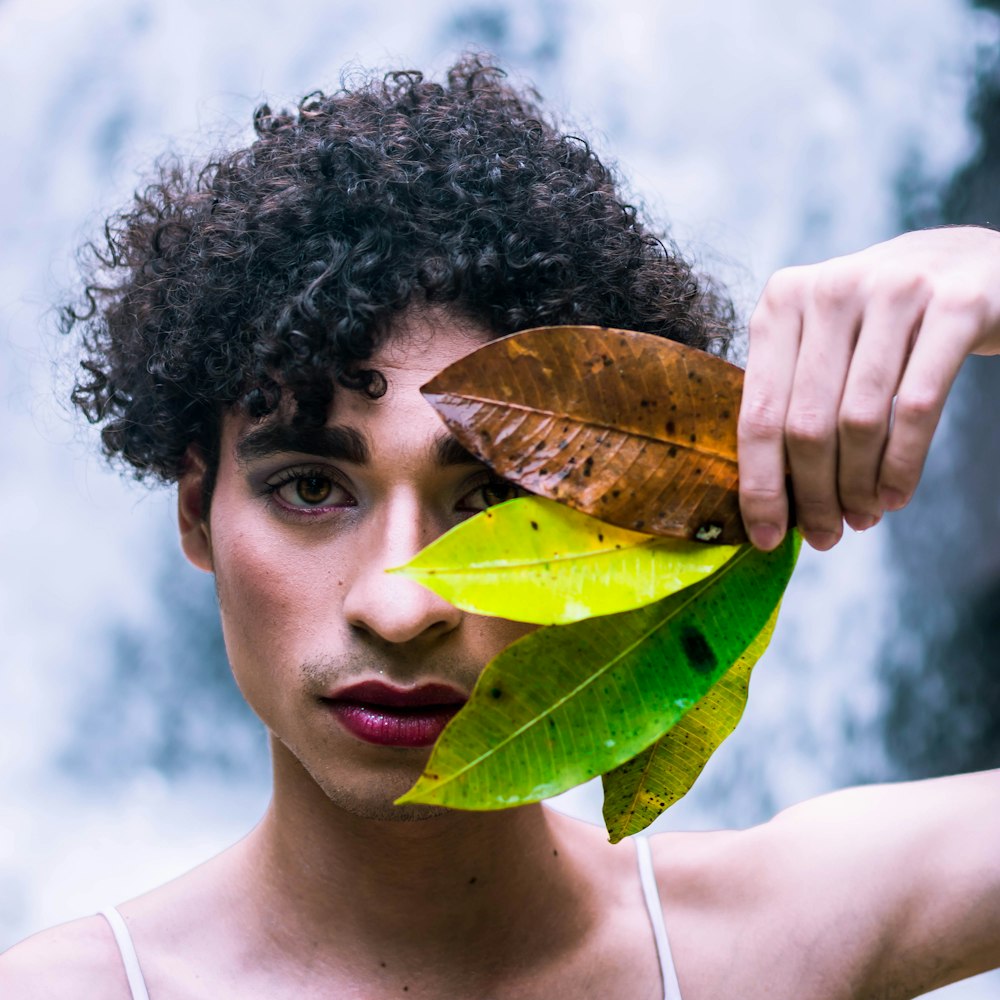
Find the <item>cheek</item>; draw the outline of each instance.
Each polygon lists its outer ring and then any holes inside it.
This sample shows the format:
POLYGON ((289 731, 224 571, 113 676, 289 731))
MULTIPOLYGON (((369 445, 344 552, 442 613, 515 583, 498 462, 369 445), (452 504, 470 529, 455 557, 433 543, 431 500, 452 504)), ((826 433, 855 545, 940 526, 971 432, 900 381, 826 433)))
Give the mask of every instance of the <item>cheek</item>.
POLYGON ((235 531, 213 538, 213 553, 221 616, 228 655, 238 683, 252 705, 264 686, 278 677, 299 674, 302 664, 332 651, 339 644, 340 610, 343 599, 343 586, 335 570, 336 562, 329 554, 291 549, 286 538, 279 538, 260 531, 235 531))

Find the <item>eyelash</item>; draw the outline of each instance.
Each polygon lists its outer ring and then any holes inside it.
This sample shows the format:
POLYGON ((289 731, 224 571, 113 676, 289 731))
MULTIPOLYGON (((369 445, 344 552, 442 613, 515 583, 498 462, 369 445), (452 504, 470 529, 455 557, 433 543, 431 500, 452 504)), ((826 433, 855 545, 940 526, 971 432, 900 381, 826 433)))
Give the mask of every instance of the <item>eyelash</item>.
MULTIPOLYGON (((356 506, 356 502, 352 497, 349 503, 320 504, 315 506, 297 506, 284 501, 280 496, 280 491, 286 486, 301 480, 310 478, 324 480, 331 484, 331 489, 341 489, 350 497, 350 492, 330 470, 317 467, 299 466, 284 470, 272 481, 264 484, 260 492, 269 502, 279 508, 282 514, 292 516, 313 517, 335 510, 356 506)), ((491 473, 486 473, 485 478, 466 489, 462 496, 456 509, 460 511, 469 512, 471 505, 463 505, 463 501, 475 493, 492 487, 512 489, 519 495, 527 495, 527 492, 517 487, 508 480, 491 473)), ((486 502, 485 507, 494 505, 486 502)), ((473 514, 478 510, 471 510, 473 514)))
MULTIPOLYGON (((514 490, 516 496, 524 496, 529 494, 524 490, 508 480, 489 472, 486 479, 474 485, 465 492, 461 499, 463 500, 474 493, 491 487, 498 488, 505 488, 514 490)), ((504 502, 498 500, 497 503, 504 502)), ((492 506, 490 503, 486 506, 492 506)))
POLYGON ((309 478, 325 480, 331 484, 331 489, 339 488, 350 496, 350 492, 329 469, 315 467, 293 467, 280 472, 276 479, 263 485, 261 492, 271 503, 280 508, 281 512, 295 516, 313 516, 333 510, 357 505, 352 496, 350 503, 341 503, 299 507, 282 500, 279 494, 284 487, 292 483, 309 478))

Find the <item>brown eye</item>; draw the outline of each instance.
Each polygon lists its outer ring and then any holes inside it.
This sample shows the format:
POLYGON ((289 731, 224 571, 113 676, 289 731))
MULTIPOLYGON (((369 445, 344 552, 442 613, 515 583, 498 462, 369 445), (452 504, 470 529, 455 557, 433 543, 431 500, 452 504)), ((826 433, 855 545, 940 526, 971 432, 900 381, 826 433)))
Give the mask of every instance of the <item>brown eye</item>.
POLYGON ((520 488, 509 482, 502 480, 497 480, 486 484, 480 489, 487 506, 498 504, 516 498, 524 493, 520 488))
POLYGON ((333 485, 329 478, 318 476, 306 476, 296 479, 296 492, 298 499, 307 504, 318 505, 326 501, 331 494, 333 485))
POLYGON ((284 508, 313 513, 323 513, 332 508, 342 508, 356 506, 356 500, 335 474, 325 472, 321 467, 294 467, 282 471, 275 481, 268 482, 263 492, 272 495, 284 508))
POLYGON ((479 512, 492 506, 529 494, 524 489, 505 480, 497 478, 488 481, 478 486, 465 495, 459 505, 459 509, 465 512, 479 512))

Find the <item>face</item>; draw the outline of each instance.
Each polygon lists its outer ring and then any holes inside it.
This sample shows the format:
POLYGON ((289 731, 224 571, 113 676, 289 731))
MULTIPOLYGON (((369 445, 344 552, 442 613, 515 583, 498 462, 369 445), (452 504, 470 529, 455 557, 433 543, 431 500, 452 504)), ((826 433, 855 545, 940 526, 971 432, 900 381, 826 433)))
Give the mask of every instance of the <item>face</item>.
POLYGON ((274 420, 259 424, 232 413, 224 420, 217 478, 207 523, 197 508, 201 476, 196 468, 180 483, 180 516, 183 546, 194 563, 215 573, 226 645, 233 671, 244 696, 272 733, 335 804, 360 815, 400 819, 429 814, 429 809, 392 807, 390 802, 413 784, 427 759, 430 744, 468 695, 485 663, 532 626, 465 614, 417 584, 384 570, 402 564, 448 528, 516 492, 457 446, 418 388, 444 367, 489 340, 488 333, 437 313, 408 317, 370 363, 387 378, 387 392, 377 400, 339 388, 325 429, 304 434, 274 420))

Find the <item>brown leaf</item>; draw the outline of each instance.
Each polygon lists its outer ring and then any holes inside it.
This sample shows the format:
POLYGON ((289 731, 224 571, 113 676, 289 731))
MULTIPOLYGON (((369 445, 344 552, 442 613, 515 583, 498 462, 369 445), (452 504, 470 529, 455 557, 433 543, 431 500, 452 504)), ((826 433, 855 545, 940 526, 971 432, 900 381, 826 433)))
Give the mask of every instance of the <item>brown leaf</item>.
POLYGON ((462 445, 501 475, 531 491, 620 526, 647 533, 732 544, 747 541, 739 511, 736 450, 736 423, 741 398, 743 373, 738 367, 701 351, 647 334, 590 326, 557 326, 532 329, 493 341, 443 370, 421 389, 462 445))

